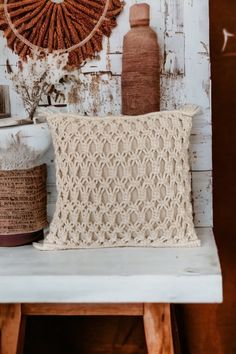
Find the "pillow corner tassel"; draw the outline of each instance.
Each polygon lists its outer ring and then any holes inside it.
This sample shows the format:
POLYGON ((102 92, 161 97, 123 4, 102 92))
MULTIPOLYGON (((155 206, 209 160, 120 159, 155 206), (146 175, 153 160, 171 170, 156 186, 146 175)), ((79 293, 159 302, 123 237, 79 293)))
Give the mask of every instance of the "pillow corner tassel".
POLYGON ((189 105, 183 105, 185 106, 181 107, 180 111, 183 115, 191 117, 195 117, 194 116, 202 113, 202 110, 200 106, 192 104, 187 104, 189 105))

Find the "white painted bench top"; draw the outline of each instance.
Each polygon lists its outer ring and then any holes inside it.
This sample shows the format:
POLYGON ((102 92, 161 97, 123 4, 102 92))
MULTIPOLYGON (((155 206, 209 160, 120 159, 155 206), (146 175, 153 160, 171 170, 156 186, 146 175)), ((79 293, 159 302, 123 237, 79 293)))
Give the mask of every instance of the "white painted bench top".
POLYGON ((15 248, 0 248, 0 303, 96 303, 149 302, 178 303, 209 303, 222 301, 222 281, 219 260, 213 233, 210 228, 199 228, 197 231, 203 245, 198 248, 187 248, 183 249, 177 248, 168 249, 152 248, 130 248, 43 252, 37 250, 30 246, 15 248))

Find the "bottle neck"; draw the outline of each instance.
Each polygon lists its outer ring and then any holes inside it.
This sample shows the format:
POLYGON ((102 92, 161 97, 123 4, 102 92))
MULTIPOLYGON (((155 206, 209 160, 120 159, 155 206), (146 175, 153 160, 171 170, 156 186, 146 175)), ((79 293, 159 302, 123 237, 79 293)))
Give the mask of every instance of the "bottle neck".
POLYGON ((131 28, 134 27, 146 26, 147 28, 150 24, 150 20, 146 18, 138 18, 134 19, 130 19, 130 24, 131 28))
POLYGON ((149 26, 147 25, 137 25, 135 26, 131 26, 131 29, 142 29, 149 28, 149 26))
POLYGON ((142 21, 135 23, 131 23, 130 26, 131 28, 144 27, 149 27, 149 23, 145 22, 140 22, 142 21))

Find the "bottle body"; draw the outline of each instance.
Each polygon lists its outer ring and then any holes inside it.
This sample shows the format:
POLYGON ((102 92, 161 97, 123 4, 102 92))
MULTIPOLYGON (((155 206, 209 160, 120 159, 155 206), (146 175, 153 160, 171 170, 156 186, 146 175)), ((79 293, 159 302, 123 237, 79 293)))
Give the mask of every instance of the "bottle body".
MULTIPOLYGON (((160 79, 159 48, 156 34, 149 26, 149 17, 147 24, 142 25, 140 20, 139 23, 137 17, 137 27, 134 22, 130 31, 124 36, 122 66, 122 113, 126 115, 136 115, 148 113, 160 110, 160 79)), ((137 7, 141 5, 133 5, 137 7)))

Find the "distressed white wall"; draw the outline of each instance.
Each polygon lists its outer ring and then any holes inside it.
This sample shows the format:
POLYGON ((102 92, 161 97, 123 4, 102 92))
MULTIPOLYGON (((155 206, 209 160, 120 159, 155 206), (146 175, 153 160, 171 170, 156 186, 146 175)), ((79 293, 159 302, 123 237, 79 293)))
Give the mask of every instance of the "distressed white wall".
MULTIPOLYGON (((208 0, 145 0, 151 6, 151 25, 158 35, 161 52, 161 106, 162 110, 178 108, 186 103, 198 104, 202 110, 202 114, 194 118, 191 140, 191 149, 190 154, 193 179, 193 197, 196 226, 212 226, 212 176, 211 171, 212 167, 211 146, 211 111, 210 92, 211 94, 209 51, 209 17, 208 0), (176 66, 172 70, 169 62, 175 58, 176 66)), ((67 104, 67 111, 91 115, 119 114, 121 110, 121 65, 123 36, 129 29, 129 8, 131 4, 144 2, 142 1, 126 0, 126 5, 123 12, 118 19, 118 25, 114 30, 110 39, 104 38, 103 49, 96 60, 89 61, 82 69, 82 73, 74 72, 74 81, 62 87, 58 87, 64 94, 63 102, 67 104)), ((11 64, 15 65, 18 59, 6 46, 6 41, 0 36, 0 84, 10 84, 5 75, 6 68, 5 64, 7 57, 11 64)), ((54 166, 52 156, 48 155, 47 160, 50 164, 49 177, 49 210, 52 215, 56 198, 54 166)), ((20 98, 11 89, 12 116, 24 118, 25 114, 20 98)))

